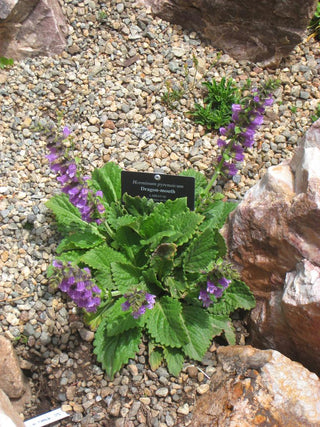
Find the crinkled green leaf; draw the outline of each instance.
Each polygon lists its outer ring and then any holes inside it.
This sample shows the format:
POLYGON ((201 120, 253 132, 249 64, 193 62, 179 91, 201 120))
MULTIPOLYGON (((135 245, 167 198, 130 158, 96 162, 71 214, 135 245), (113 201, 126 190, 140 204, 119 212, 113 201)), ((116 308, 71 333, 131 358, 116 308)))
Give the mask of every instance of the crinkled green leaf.
POLYGON ((92 183, 96 190, 101 190, 103 193, 105 199, 109 204, 113 202, 119 201, 121 198, 121 168, 113 162, 107 162, 103 167, 99 169, 95 169, 92 174, 92 183))
POLYGON ((185 354, 194 360, 201 360, 203 357, 209 346, 213 336, 213 330, 212 326, 210 322, 210 318, 209 313, 202 308, 195 306, 183 306, 183 314, 184 324, 187 331, 188 338, 188 342, 183 348, 185 354))
POLYGON ((121 305, 127 300, 122 297, 113 304, 113 306, 108 309, 105 314, 108 319, 106 326, 106 332, 108 336, 113 336, 117 335, 134 328, 141 327, 145 324, 144 316, 139 317, 138 319, 134 319, 131 312, 133 310, 123 311, 121 305))
POLYGON ((177 376, 178 376, 182 369, 184 360, 184 355, 183 353, 180 349, 168 347, 165 347, 163 350, 164 357, 167 363, 168 370, 172 375, 177 376))
POLYGON ((165 296, 157 301, 147 322, 147 329, 156 342, 162 345, 177 348, 181 347, 188 342, 188 338, 185 329, 182 316, 182 307, 180 302, 167 296, 165 296))
POLYGON ((57 253, 60 253, 64 251, 75 249, 88 249, 97 246, 102 243, 104 239, 100 236, 94 233, 84 232, 76 232, 64 238, 61 242, 57 248, 57 253))
POLYGON ((158 233, 170 232, 174 232, 174 227, 169 222, 167 217, 158 212, 154 212, 148 216, 142 223, 140 229, 140 233, 142 237, 146 240, 150 238, 154 238, 158 233))
POLYGON ((125 215, 113 219, 113 220, 109 222, 110 226, 115 230, 117 230, 122 227, 126 226, 130 226, 134 229, 136 227, 134 227, 137 222, 137 218, 131 215, 125 215))
POLYGON ((175 233, 172 237, 171 241, 175 243, 179 246, 189 241, 195 233, 199 224, 203 221, 203 216, 194 212, 189 211, 178 214, 170 220, 173 222, 175 233))
POLYGON ((81 215, 78 209, 69 202, 67 195, 63 194, 59 194, 54 196, 46 202, 46 206, 53 212, 60 227, 61 233, 65 234, 71 230, 79 231, 88 229, 89 224, 81 219, 81 215))
POLYGON ((202 270, 206 270, 211 263, 219 256, 219 240, 221 237, 217 231, 208 228, 199 235, 193 239, 185 252, 183 260, 183 265, 185 273, 186 272, 196 273, 202 270))
POLYGON ((120 334, 112 336, 108 336, 107 331, 107 327, 108 318, 106 317, 102 323, 101 322, 95 334, 94 347, 94 352, 96 355, 98 360, 102 365, 110 379, 113 379, 115 373, 119 371, 124 364, 128 362, 130 358, 134 358, 136 353, 139 349, 139 344, 141 341, 142 333, 140 328, 132 328, 120 334))
POLYGON ((87 252, 82 256, 81 260, 88 265, 88 266, 97 270, 100 270, 106 273, 110 273, 110 266, 112 262, 121 262, 126 263, 127 261, 126 257, 122 254, 120 252, 116 251, 105 244, 104 244, 92 249, 87 252))
POLYGON ((255 300, 254 296, 247 285, 243 282, 239 280, 233 280, 229 287, 225 290, 221 298, 219 298, 215 304, 209 310, 214 314, 229 314, 240 308, 242 309, 249 310, 255 307, 255 300))
POLYGON ((230 345, 235 345, 236 341, 236 338, 234 328, 231 319, 226 315, 211 315, 210 313, 210 320, 213 330, 213 337, 221 335, 224 331, 224 334, 227 340, 230 345))
POLYGON ((195 178, 195 199, 197 200, 200 195, 202 192, 206 187, 208 183, 208 182, 204 174, 200 172, 193 169, 189 169, 180 173, 179 175, 184 176, 190 176, 195 178))
POLYGON ((160 244, 152 254, 150 262, 150 265, 154 270, 158 279, 160 279, 170 274, 173 267, 174 258, 176 251, 176 245, 173 243, 164 243, 160 244))
POLYGON ((141 198, 137 196, 134 197, 130 196, 126 193, 123 195, 123 199, 124 205, 128 213, 136 217, 142 216, 143 217, 149 215, 153 210, 155 206, 155 202, 151 199, 146 199, 148 198, 144 197, 141 198))
POLYGON ((186 285, 185 281, 182 281, 175 278, 171 275, 167 277, 164 279, 165 287, 169 292, 171 296, 178 299, 182 297, 186 289, 186 285))
POLYGON ((138 268, 128 263, 114 262, 111 265, 111 272, 113 280, 116 285, 116 287, 121 293, 125 293, 133 287, 138 285, 141 280, 141 270, 138 268))
POLYGON ((210 210, 206 211, 206 220, 203 224, 207 227, 221 229, 225 223, 230 213, 237 207, 237 203, 231 202, 226 202, 219 200, 221 201, 216 201, 210 206, 210 210))

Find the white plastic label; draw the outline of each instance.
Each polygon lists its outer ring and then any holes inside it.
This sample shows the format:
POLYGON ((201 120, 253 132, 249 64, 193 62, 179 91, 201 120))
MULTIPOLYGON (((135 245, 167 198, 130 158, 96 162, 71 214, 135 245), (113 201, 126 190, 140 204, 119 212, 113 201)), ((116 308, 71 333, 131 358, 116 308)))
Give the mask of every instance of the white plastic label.
POLYGON ((45 426, 52 423, 67 417, 71 415, 65 412, 60 408, 59 408, 49 412, 33 418, 28 420, 24 422, 25 427, 40 427, 45 426))

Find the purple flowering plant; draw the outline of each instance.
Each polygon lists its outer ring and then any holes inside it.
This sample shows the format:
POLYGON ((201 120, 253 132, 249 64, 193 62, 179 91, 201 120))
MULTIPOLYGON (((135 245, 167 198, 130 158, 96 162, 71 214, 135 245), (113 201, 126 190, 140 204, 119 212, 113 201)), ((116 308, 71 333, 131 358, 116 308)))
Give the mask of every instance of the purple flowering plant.
POLYGON ((79 164, 72 156, 71 131, 65 126, 61 132, 51 129, 47 132, 49 165, 61 187, 61 192, 53 196, 47 203, 54 215, 62 239, 57 248, 57 255, 47 274, 60 290, 68 295, 85 313, 85 319, 95 332, 94 351, 110 378, 138 351, 141 340, 148 340, 149 364, 155 370, 164 360, 173 375, 178 375, 186 358, 201 361, 214 336, 223 334, 230 345, 235 343, 235 335, 230 316, 237 308, 249 310, 255 306, 254 298, 248 287, 240 280, 236 271, 226 260, 226 245, 219 231, 235 205, 210 192, 215 181, 220 174, 232 175, 242 161, 245 149, 252 146, 255 131, 261 122, 264 109, 271 101, 271 87, 250 92, 245 103, 232 105, 232 121, 227 127, 221 128, 218 143, 221 150, 221 158, 210 181, 202 174, 193 170, 185 171, 180 175, 195 176, 196 206, 194 212, 188 209, 186 199, 180 198, 159 203, 150 199, 121 195, 121 169, 111 162, 93 170, 91 176, 84 175, 79 164))

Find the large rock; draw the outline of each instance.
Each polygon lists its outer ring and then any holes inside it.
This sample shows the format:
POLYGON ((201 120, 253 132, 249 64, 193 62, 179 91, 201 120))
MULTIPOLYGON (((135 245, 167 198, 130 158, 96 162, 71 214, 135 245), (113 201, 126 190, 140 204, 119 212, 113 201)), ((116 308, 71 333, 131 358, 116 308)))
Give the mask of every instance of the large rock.
POLYGON ((305 135, 292 160, 270 168, 260 182, 247 192, 243 200, 231 215, 224 231, 228 245, 230 258, 237 264, 241 272, 241 276, 255 294, 257 305, 251 315, 250 343, 257 347, 276 349, 294 360, 300 361, 309 369, 319 374, 320 368, 320 212, 320 120, 317 120, 305 135))
POLYGON ((198 399, 195 405, 192 422, 192 427, 211 427, 216 426, 245 427, 262 426, 293 427, 320 426, 320 380, 315 374, 310 372, 300 364, 292 361, 278 352, 271 350, 258 350, 249 346, 230 346, 228 347, 220 347, 217 352, 218 360, 216 371, 211 378, 209 391, 198 399))
POLYGON ((30 400, 31 394, 29 383, 23 374, 20 367, 18 358, 10 341, 3 336, 0 336, 0 389, 7 395, 15 409, 19 412, 23 411, 24 404, 30 400))
POLYGON ((211 41, 216 47, 221 49, 237 59, 247 59, 255 62, 278 63, 282 57, 287 56, 296 45, 301 42, 304 33, 317 5, 318 0, 290 0, 286 1, 280 0, 264 0, 260 1, 252 0, 241 1, 235 0, 221 1, 223 0, 144 0, 147 4, 151 5, 153 13, 165 20, 178 24, 185 28, 197 31, 203 36, 211 41))
POLYGON ((4 56, 8 58, 18 59, 43 55, 48 56, 61 53, 66 45, 67 25, 62 13, 58 0, 1 0, 0 5, 0 56, 4 56))
POLYGON ((19 416, 18 414, 13 407, 7 395, 0 389, 0 426, 5 427, 23 427, 24 425, 23 421, 22 420, 19 416))

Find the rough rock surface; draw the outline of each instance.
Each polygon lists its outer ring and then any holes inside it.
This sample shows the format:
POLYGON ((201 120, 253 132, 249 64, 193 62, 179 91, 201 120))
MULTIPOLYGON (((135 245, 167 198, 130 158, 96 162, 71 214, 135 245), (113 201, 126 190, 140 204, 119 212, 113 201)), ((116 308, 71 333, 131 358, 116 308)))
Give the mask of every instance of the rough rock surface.
POLYGON ((300 364, 292 361, 278 352, 271 350, 258 350, 250 346, 231 346, 218 348, 218 363, 217 368, 211 379, 209 391, 196 401, 192 423, 192 427, 235 426, 248 427, 257 426, 300 427, 320 425, 320 380, 315 374, 310 372, 300 364))
POLYGON ((0 388, 0 426, 5 427, 23 427, 24 425, 18 414, 14 409, 7 395, 0 388))
POLYGON ((248 59, 254 62, 266 60, 266 64, 279 63, 282 57, 288 55, 295 46, 302 41, 302 37, 316 8, 317 0, 307 0, 303 2, 299 0, 282 1, 278 0, 266 1, 260 1, 248 0, 240 2, 236 0, 226 2, 219 0, 195 0, 191 1, 181 0, 144 0, 147 4, 151 5, 153 13, 165 20, 178 24, 185 28, 197 31, 206 38, 212 41, 215 46, 223 50, 236 59, 248 59))
POLYGON ((67 25, 60 8, 58 0, 3 0, 0 4, 0 56, 16 59, 20 59, 26 57, 32 57, 42 55, 52 55, 61 53, 66 45, 67 25))
POLYGON ((16 410, 20 411, 31 396, 30 387, 27 380, 21 370, 17 356, 11 343, 8 339, 3 336, 0 336, 0 388, 11 400, 16 410))
POLYGON ((239 265, 242 278, 256 295, 257 305, 252 314, 251 342, 254 346, 275 349, 295 360, 299 361, 314 372, 320 373, 320 317, 319 313, 320 303, 320 186, 320 120, 317 120, 306 134, 291 161, 269 168, 263 179, 247 193, 244 199, 230 217, 226 235, 231 259, 239 265))

